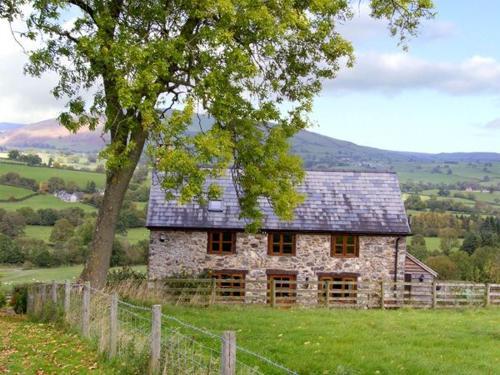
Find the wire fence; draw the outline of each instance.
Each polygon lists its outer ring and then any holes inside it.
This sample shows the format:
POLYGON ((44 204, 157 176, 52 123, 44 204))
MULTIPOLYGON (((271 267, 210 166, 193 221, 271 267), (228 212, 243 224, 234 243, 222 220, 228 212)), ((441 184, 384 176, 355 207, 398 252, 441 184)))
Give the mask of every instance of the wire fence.
POLYGON ((101 353, 106 353, 111 360, 118 358, 121 362, 128 361, 140 373, 172 375, 218 374, 229 375, 278 374, 295 374, 295 372, 272 360, 237 345, 235 332, 227 331, 219 335, 181 320, 174 316, 162 313, 159 304, 150 307, 133 304, 119 298, 117 293, 94 289, 88 284, 72 284, 68 282, 60 284, 54 282, 50 284, 34 284, 29 287, 28 298, 28 315, 41 320, 50 320, 61 319, 69 328, 80 332, 82 336, 93 341, 101 353))

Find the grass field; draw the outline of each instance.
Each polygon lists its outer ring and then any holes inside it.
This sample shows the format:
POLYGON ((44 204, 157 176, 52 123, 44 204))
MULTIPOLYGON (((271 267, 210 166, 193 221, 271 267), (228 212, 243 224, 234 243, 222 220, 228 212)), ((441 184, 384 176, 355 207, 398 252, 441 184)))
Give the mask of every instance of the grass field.
POLYGON ((207 308, 179 307, 168 305, 163 311, 191 323, 219 333, 225 330, 236 330, 238 344, 277 361, 302 374, 451 374, 455 375, 490 374, 500 374, 500 309, 484 309, 459 311, 405 310, 384 311, 378 310, 311 310, 303 309, 277 310, 261 307, 213 307, 207 308), (335 371, 343 367, 345 372, 335 371))
POLYGON ((72 333, 65 333, 48 324, 40 324, 30 321, 23 317, 10 315, 0 310, 0 373, 15 374, 115 374, 124 373, 122 369, 102 360, 92 345, 72 333))
POLYGON ((23 188, 5 185, 0 185, 0 200, 4 200, 12 198, 19 199, 34 193, 32 190, 25 189, 23 188))
MULTIPOLYGON (((60 282, 67 280, 73 280, 80 274, 83 268, 82 264, 77 266, 49 268, 40 268, 24 270, 22 268, 5 266, 0 266, 0 285, 3 284, 3 288, 10 288, 11 285, 38 281, 45 282, 54 280, 60 282)), ((131 267, 136 270, 146 272, 146 266, 135 266, 131 267)))
POLYGON ((87 182, 92 180, 96 183, 97 187, 102 188, 104 185, 105 179, 105 175, 100 173, 59 169, 44 167, 33 167, 25 165, 20 165, 10 164, 0 162, 0 175, 10 172, 15 172, 24 177, 35 179, 37 182, 46 181, 51 177, 56 176, 62 178, 65 182, 72 181, 82 188, 86 186, 87 182))
POLYGON ((19 208, 24 207, 30 207, 35 210, 42 209, 50 208, 57 209, 61 209, 73 207, 78 207, 82 208, 86 212, 94 212, 96 211, 95 207, 86 204, 80 203, 73 203, 65 202, 49 194, 44 194, 42 195, 38 195, 22 201, 14 202, 0 202, 0 208, 2 208, 9 211, 13 211, 19 208))
MULTIPOLYGON (((44 226, 26 225, 24 232, 25 237, 34 238, 48 242, 53 226, 44 226)), ((127 230, 127 234, 125 238, 132 244, 133 244, 145 239, 148 239, 149 233, 146 228, 132 228, 127 230)))

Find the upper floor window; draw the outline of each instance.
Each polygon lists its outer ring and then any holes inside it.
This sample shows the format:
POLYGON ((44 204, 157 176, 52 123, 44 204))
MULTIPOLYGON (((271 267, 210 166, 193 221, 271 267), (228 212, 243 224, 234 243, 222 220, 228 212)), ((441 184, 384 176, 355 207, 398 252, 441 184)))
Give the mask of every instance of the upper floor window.
POLYGON ((268 255, 291 256, 295 255, 296 251, 296 235, 291 232, 273 232, 268 234, 268 255))
POLYGON ((336 257, 359 257, 359 237, 351 235, 333 235, 331 239, 331 256, 336 257))
POLYGON ((236 251, 236 232, 226 231, 209 231, 208 234, 208 253, 213 254, 225 255, 228 254, 234 254, 236 251))

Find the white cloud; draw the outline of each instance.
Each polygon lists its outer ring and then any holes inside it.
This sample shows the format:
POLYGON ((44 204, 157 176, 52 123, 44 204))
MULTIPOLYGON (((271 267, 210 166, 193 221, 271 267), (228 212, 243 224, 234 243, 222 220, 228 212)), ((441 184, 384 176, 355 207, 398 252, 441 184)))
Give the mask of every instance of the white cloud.
MULTIPOLYGON (((349 40, 353 41, 355 45, 360 42, 369 41, 375 38, 387 38, 389 33, 387 20, 379 20, 375 19, 370 16, 370 7, 368 3, 363 2, 353 7, 353 18, 344 24, 339 25, 338 30, 349 40)), ((419 28, 417 41, 430 41, 449 38, 456 35, 458 31, 456 26, 453 22, 439 19, 439 17, 427 20, 423 20, 419 28)))
POLYGON ((344 69, 334 81, 325 82, 325 92, 333 92, 341 90, 356 91, 380 91, 388 94, 392 94, 407 90, 422 89, 434 90, 440 92, 453 95, 497 94, 500 89, 500 62, 491 57, 474 56, 457 63, 445 62, 436 62, 418 58, 406 53, 391 53, 385 54, 372 52, 359 54, 354 69, 344 69))
POLYGON ((500 118, 497 118, 489 122, 482 126, 483 129, 493 131, 500 131, 500 118))
POLYGON ((15 41, 11 33, 9 26, 6 22, 0 22, 0 60, 0 122, 17 122, 26 123, 38 121, 56 116, 64 106, 64 102, 55 100, 50 91, 55 85, 57 81, 55 74, 46 74, 39 78, 24 75, 23 69, 28 60, 22 49, 15 41))

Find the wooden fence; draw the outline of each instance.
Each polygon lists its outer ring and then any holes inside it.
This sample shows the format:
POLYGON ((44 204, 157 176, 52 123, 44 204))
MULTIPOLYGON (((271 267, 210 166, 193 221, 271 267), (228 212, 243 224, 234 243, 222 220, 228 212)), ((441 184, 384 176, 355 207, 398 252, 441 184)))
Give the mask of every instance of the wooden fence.
POLYGON ((159 303, 199 305, 224 304, 267 304, 273 307, 289 307, 294 305, 314 307, 343 308, 398 308, 402 307, 425 308, 455 308, 473 306, 500 306, 500 284, 487 284, 460 282, 405 282, 383 281, 373 282, 351 281, 324 281, 244 280, 240 278, 219 280, 213 279, 170 279, 159 281, 130 281, 117 283, 108 287, 111 291, 115 291, 128 298, 159 303))

